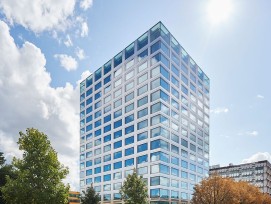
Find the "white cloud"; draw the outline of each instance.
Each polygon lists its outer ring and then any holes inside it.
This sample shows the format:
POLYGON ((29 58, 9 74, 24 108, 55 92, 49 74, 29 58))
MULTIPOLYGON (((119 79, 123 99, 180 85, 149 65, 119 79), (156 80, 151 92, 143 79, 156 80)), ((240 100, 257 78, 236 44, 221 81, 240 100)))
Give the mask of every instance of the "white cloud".
POLYGON ((264 96, 259 94, 256 96, 256 97, 260 99, 264 99, 264 96))
POLYGON ((85 37, 88 36, 88 26, 86 22, 82 22, 81 29, 81 35, 80 33, 81 37, 85 37))
POLYGON ((255 130, 252 131, 240 132, 237 134, 241 136, 243 135, 252 136, 258 136, 259 132, 255 130))
POLYGON ((80 6, 83 10, 87 10, 89 8, 93 5, 93 0, 81 0, 80 5, 80 6))
POLYGON ((224 113, 228 113, 229 111, 229 109, 224 107, 219 107, 214 109, 213 109, 209 112, 216 114, 224 113))
POLYGON ((19 2, 16 0, 0 0, 0 9, 5 16, 9 23, 13 24, 14 23, 20 24, 20 25, 37 33, 44 31, 54 30, 55 29, 59 30, 63 30, 71 24, 71 17, 73 16, 76 0, 34 0, 36 1, 30 0, 20 0, 19 2))
POLYGON ((249 163, 265 160, 269 160, 267 161, 271 162, 271 154, 267 152, 259 152, 246 159, 245 159, 241 162, 244 163, 249 163))
POLYGON ((75 52, 76 56, 81 60, 85 59, 86 55, 85 57, 85 53, 84 50, 78 47, 77 48, 75 52))
POLYGON ((17 47, 12 37, 9 32, 9 29, 6 23, 0 21, 0 86, 0 97, 1 101, 0 112, 0 150, 3 151, 10 161, 12 156, 17 156, 21 154, 16 143, 18 139, 19 131, 25 131, 27 127, 34 127, 47 134, 53 146, 58 153, 60 160, 64 165, 69 167, 70 173, 67 179, 73 189, 78 189, 79 172, 78 168, 79 156, 78 150, 79 142, 79 109, 79 86, 74 87, 68 83, 63 87, 51 88, 51 78, 45 67, 46 63, 45 57, 41 50, 33 44, 29 42, 25 42, 21 47, 17 47))
POLYGON ((252 131, 249 131, 245 133, 248 135, 253 136, 257 136, 259 134, 258 131, 254 131, 256 130, 252 131))
POLYGON ((73 45, 73 43, 70 37, 70 35, 67 35, 66 37, 66 41, 65 39, 64 44, 68 47, 74 46, 73 45))
POLYGON ((57 59, 59 59, 60 63, 60 65, 68 71, 76 70, 78 65, 76 60, 72 57, 65 54, 56 54, 53 56, 57 59))

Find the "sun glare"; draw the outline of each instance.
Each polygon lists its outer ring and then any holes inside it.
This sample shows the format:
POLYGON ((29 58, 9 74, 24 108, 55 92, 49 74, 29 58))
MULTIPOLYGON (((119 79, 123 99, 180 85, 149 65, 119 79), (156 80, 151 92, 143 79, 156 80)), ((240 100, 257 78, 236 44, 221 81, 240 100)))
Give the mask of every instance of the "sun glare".
POLYGON ((207 8, 207 12, 208 18, 212 24, 219 24, 226 21, 230 16, 233 8, 232 1, 230 0, 209 0, 209 2, 207 8))

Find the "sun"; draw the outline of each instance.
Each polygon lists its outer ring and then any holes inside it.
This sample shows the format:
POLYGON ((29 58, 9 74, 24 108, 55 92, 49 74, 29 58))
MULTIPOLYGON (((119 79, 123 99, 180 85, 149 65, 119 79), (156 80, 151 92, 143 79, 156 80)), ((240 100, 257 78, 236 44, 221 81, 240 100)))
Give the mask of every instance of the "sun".
POLYGON ((219 24, 223 22, 227 21, 231 14, 233 9, 233 5, 232 0, 209 0, 207 7, 207 13, 209 21, 213 24, 219 24))

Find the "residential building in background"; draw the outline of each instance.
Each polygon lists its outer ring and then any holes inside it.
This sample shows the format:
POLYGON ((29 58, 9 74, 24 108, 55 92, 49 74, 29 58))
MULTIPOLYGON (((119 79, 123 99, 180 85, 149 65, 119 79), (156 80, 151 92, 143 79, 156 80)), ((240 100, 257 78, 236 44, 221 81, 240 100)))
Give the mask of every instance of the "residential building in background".
POLYGON ((181 200, 185 203, 190 200, 194 185, 208 175, 209 167, 209 90, 210 86, 209 79, 202 70, 171 34, 163 24, 159 22, 98 69, 80 84, 80 182, 81 190, 84 190, 93 183, 94 188, 101 196, 102 203, 122 203, 119 190, 126 177, 136 169, 139 175, 142 175, 147 184, 149 191, 150 203, 157 204, 177 203, 181 200))
POLYGON ((255 162, 237 165, 230 164, 229 166, 221 167, 219 166, 221 165, 215 165, 210 167, 210 173, 211 175, 216 173, 222 176, 223 177, 228 177, 232 178, 237 181, 246 181, 260 188, 262 192, 267 193, 271 195, 271 164, 266 160, 262 161, 255 162))
POLYGON ((80 203, 80 193, 75 191, 69 191, 69 197, 68 198, 69 204, 76 204, 80 203))

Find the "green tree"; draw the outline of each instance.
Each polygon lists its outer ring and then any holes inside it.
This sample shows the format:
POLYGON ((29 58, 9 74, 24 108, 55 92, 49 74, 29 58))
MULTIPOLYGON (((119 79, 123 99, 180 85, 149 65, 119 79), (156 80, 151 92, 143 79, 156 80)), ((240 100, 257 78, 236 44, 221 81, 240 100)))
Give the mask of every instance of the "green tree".
POLYGON ((31 128, 26 130, 26 133, 20 132, 19 142, 18 140, 19 149, 23 151, 23 158, 21 159, 14 158, 12 163, 15 169, 16 177, 15 179, 7 178, 7 183, 2 189, 3 195, 8 204, 52 204, 64 204, 68 203, 68 196, 69 186, 65 186, 62 181, 68 173, 68 169, 61 165, 58 160, 56 151, 52 147, 48 138, 44 133, 40 132, 36 129, 31 128))
POLYGON ((0 152, 0 204, 6 204, 5 200, 4 199, 2 194, 1 187, 2 187, 6 184, 7 180, 7 176, 8 176, 13 179, 15 178, 15 173, 14 173, 12 165, 5 164, 5 160, 6 161, 4 157, 2 152, 0 152))
POLYGON ((144 181, 143 180, 142 176, 138 176, 135 170, 134 170, 133 174, 129 175, 128 176, 124 182, 123 185, 120 190, 120 193, 122 197, 122 199, 124 199, 126 204, 148 204, 148 189, 144 181))
POLYGON ((94 188, 93 187, 93 186, 89 187, 88 187, 86 191, 87 192, 83 191, 83 196, 81 198, 81 204, 98 204, 100 200, 100 198, 99 194, 96 193, 94 188))

